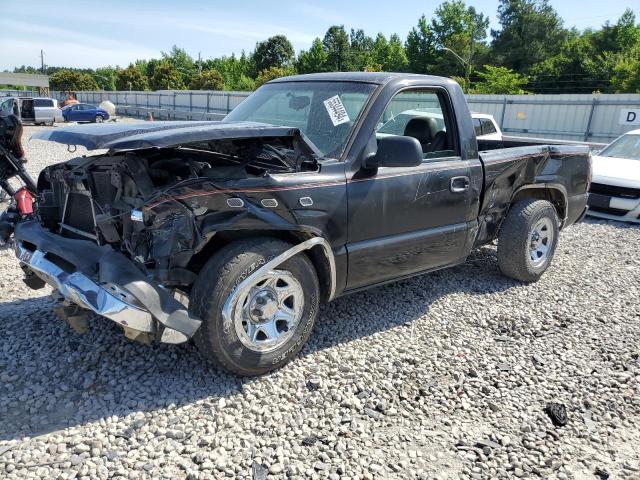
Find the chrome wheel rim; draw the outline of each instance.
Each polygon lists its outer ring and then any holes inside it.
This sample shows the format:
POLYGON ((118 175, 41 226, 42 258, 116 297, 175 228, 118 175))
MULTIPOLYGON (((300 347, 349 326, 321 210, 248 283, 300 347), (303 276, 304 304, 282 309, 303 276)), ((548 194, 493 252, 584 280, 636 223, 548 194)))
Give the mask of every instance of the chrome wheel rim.
POLYGON ((271 271, 257 279, 237 294, 237 301, 233 310, 233 316, 236 332, 241 343, 246 347, 254 351, 264 353, 276 350, 287 342, 295 333, 302 317, 304 305, 304 296, 302 287, 299 281, 288 271, 271 271))
POLYGON ((551 219, 545 217, 538 220, 529 234, 528 243, 529 247, 528 256, 528 260, 533 267, 539 267, 547 261, 554 241, 554 234, 553 225, 551 219))
POLYGON ((97 116, 96 119, 96 123, 102 123, 103 121, 103 117, 99 116, 97 116))

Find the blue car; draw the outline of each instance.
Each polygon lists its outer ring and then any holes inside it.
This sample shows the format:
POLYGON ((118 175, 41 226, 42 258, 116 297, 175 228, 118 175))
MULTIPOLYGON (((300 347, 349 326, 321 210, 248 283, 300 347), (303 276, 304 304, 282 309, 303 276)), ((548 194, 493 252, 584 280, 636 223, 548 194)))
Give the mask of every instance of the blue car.
POLYGON ((107 111, 94 105, 79 103, 78 104, 68 105, 61 110, 65 121, 88 122, 93 122, 100 123, 109 119, 109 115, 107 111))

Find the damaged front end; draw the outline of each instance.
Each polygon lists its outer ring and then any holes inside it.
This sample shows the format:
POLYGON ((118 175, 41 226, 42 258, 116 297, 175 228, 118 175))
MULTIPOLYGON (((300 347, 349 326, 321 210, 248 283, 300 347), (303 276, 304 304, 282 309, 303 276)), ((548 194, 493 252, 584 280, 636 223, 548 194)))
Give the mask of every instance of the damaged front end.
POLYGON ((318 170, 313 146, 295 129, 256 124, 230 124, 183 122, 160 123, 118 126, 99 131, 91 128, 59 129, 38 134, 37 138, 94 148, 108 148, 106 154, 78 158, 45 168, 37 181, 37 208, 34 217, 21 219, 15 226, 15 247, 29 286, 39 288, 46 282, 59 292, 67 304, 61 311, 69 318, 79 318, 72 304, 106 317, 121 325, 127 336, 135 340, 180 343, 192 337, 202 322, 189 311, 185 300, 197 275, 194 260, 220 230, 232 229, 239 221, 276 226, 284 220, 270 212, 256 211, 242 198, 247 191, 258 191, 271 181, 270 174, 318 170))

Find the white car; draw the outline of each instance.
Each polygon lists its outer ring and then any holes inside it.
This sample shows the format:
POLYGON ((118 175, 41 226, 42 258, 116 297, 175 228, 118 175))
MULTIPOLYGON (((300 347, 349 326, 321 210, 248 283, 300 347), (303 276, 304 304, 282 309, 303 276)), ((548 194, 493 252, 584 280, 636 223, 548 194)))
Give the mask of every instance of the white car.
POLYGON ((472 120, 477 139, 484 140, 497 140, 499 141, 503 139, 503 134, 492 115, 472 112, 472 120))
POLYGON ((612 142, 592 158, 593 162, 592 170, 593 175, 588 202, 588 215, 615 220, 640 223, 640 130, 634 130, 623 135, 612 142))

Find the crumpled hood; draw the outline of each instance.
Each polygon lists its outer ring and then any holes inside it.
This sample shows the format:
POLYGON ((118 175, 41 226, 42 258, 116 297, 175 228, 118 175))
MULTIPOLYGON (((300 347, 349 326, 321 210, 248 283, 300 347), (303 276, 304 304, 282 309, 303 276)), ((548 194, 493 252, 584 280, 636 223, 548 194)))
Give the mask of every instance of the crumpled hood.
POLYGON ((317 148, 302 133, 299 129, 295 128, 252 122, 190 121, 160 121, 141 123, 110 123, 81 125, 43 130, 35 134, 31 138, 72 145, 79 145, 88 149, 131 150, 147 148, 163 148, 213 140, 267 137, 299 137, 309 148, 312 153, 319 154, 317 148))
POLYGON ((622 187, 635 188, 640 188, 640 161, 636 160, 598 156, 592 156, 593 176, 593 182, 614 185, 622 187))

